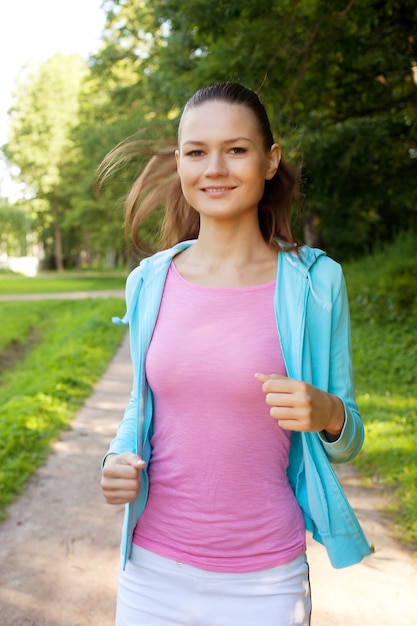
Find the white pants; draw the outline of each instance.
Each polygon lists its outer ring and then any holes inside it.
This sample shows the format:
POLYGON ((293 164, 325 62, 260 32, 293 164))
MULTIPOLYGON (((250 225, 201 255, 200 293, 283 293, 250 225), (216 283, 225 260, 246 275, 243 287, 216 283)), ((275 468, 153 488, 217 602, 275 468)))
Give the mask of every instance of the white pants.
POLYGON ((308 626, 310 622, 311 605, 308 566, 304 555, 285 565, 253 573, 219 573, 202 570, 161 557, 134 545, 131 558, 128 562, 125 570, 120 570, 115 626, 308 626))

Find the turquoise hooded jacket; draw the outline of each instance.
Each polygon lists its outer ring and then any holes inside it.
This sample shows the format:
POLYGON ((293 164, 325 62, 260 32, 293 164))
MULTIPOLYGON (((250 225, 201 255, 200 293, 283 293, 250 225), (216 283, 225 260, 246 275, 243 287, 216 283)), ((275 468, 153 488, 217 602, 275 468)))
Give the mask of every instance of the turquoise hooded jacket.
MULTIPOLYGON (((355 401, 352 376, 349 311, 345 283, 341 267, 322 251, 303 246, 298 255, 283 246, 279 253, 274 307, 281 345, 288 376, 304 381, 341 398, 345 408, 345 421, 342 433, 335 442, 328 442, 323 433, 293 432, 289 457, 288 477, 304 516, 306 527, 312 533, 314 538, 326 547, 332 565, 337 568, 349 566, 358 562, 371 553, 371 549, 334 473, 331 463, 347 462, 354 458, 362 447, 364 435, 363 425, 355 401)), ((157 318, 168 268, 174 256, 194 242, 187 241, 145 259, 129 276, 126 285, 126 313, 123 319, 113 318, 114 323, 129 324, 131 353, 134 376, 132 394, 117 432, 106 455, 112 453, 135 452, 148 464, 142 472, 138 496, 126 508, 121 547, 124 566, 130 556, 134 528, 146 504, 149 487, 147 469, 151 455, 153 404, 152 391, 147 383, 144 368, 145 359, 157 318)))

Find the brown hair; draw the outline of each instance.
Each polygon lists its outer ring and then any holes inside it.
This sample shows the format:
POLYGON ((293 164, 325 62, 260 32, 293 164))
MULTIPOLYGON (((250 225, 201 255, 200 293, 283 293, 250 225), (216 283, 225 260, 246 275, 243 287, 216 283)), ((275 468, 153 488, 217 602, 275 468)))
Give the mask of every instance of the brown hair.
MULTIPOLYGON (((140 236, 140 227, 148 216, 159 207, 164 206, 164 214, 160 234, 161 248, 169 247, 181 241, 197 238, 199 231, 199 214, 185 199, 182 192, 180 180, 176 169, 175 153, 176 145, 152 151, 146 150, 142 141, 128 140, 120 144, 105 157, 98 170, 98 177, 102 182, 114 170, 120 168, 120 162, 139 154, 152 156, 148 163, 134 183, 125 201, 125 232, 141 252, 151 252, 140 236)), ((295 245, 291 229, 291 212, 293 204, 298 203, 299 183, 299 171, 281 159, 277 172, 272 179, 265 181, 264 193, 259 203, 258 212, 260 228, 265 241, 270 242, 276 238, 286 241, 291 247, 295 245)), ((179 126, 179 134, 184 116, 189 110, 209 101, 219 101, 245 106, 252 110, 258 122, 266 152, 270 149, 274 141, 266 111, 256 92, 236 82, 228 82, 214 84, 197 91, 184 107, 179 126)))

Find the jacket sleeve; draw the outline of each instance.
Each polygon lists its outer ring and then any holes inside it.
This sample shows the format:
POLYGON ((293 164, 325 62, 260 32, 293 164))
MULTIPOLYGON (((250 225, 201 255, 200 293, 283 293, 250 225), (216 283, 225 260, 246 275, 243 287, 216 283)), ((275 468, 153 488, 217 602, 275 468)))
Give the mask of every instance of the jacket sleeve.
POLYGON ((132 452, 138 455, 138 426, 139 404, 138 390, 139 386, 138 381, 138 368, 135 362, 132 347, 138 341, 137 314, 135 315, 141 284, 141 277, 140 268, 136 268, 127 278, 126 287, 126 313, 123 319, 113 318, 115 323, 129 324, 130 328, 130 341, 133 370, 133 384, 130 399, 124 412, 123 418, 119 424, 116 436, 112 441, 108 450, 103 459, 103 464, 108 454, 120 454, 126 452, 132 452))
POLYGON ((331 306, 329 313, 330 318, 328 321, 330 333, 328 341, 329 356, 328 371, 328 392, 337 395, 343 401, 345 412, 345 421, 342 432, 337 440, 333 442, 328 441, 324 433, 319 434, 321 440, 329 460, 335 463, 343 463, 352 460, 358 453, 363 445, 364 437, 364 430, 362 420, 356 402, 353 381, 351 338, 349 307, 346 286, 343 274, 339 265, 332 261, 333 291, 331 306))
POLYGON ((116 436, 112 441, 106 454, 103 460, 110 454, 121 454, 125 452, 132 452, 136 454, 138 453, 137 446, 137 422, 138 406, 137 399, 132 392, 131 398, 124 412, 123 418, 118 427, 116 436))

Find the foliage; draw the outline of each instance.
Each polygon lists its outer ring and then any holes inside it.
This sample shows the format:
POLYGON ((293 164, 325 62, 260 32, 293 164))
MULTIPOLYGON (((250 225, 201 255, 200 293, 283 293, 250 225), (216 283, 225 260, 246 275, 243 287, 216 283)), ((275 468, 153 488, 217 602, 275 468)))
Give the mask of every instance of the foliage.
POLYGON ((106 22, 99 52, 90 59, 78 97, 77 121, 66 136, 70 146, 61 162, 56 160, 55 144, 64 133, 54 131, 50 150, 46 141, 57 98, 44 99, 44 93, 56 92, 58 70, 51 78, 52 61, 19 85, 11 117, 12 130, 7 154, 21 169, 21 177, 38 196, 43 193, 47 208, 37 208, 37 227, 47 246, 57 233, 52 231, 53 220, 62 230, 64 262, 69 266, 77 265, 82 252, 89 260, 111 254, 121 263, 127 263, 129 253, 121 230, 123 198, 144 162, 141 158, 127 163, 98 197, 94 193, 95 168, 109 149, 131 134, 156 142, 173 137, 182 106, 196 89, 209 82, 236 79, 259 91, 266 104, 277 140, 283 145, 285 155, 304 167, 306 213, 317 216, 320 236, 327 251, 339 260, 352 259, 374 250, 381 242, 390 242, 401 230, 417 230, 417 192, 414 182, 417 172, 416 93, 417 89, 416 0, 285 0, 276 3, 248 0, 104 0, 106 22), (39 128, 39 119, 44 122, 38 146, 33 143, 33 160, 27 148, 28 131, 39 128), (56 182, 53 196, 44 192, 52 177, 56 182), (44 166, 35 174, 35 162, 44 166))
POLYGON ((351 312, 353 320, 372 326, 382 327, 401 322, 408 322, 413 323, 417 317, 417 292, 416 288, 417 274, 417 234, 413 232, 400 233, 393 244, 383 247, 373 254, 347 266, 346 270, 348 282, 352 291, 351 298, 351 312))
POLYGON ((0 253, 4 253, 10 256, 26 256, 27 246, 27 236, 31 231, 31 220, 23 203, 12 204, 6 199, 0 199, 0 253))
POLYGON ((71 161, 73 146, 70 136, 71 129, 78 123, 79 95, 80 85, 86 66, 78 55, 65 56, 57 54, 37 68, 28 68, 21 74, 10 115, 11 123, 8 143, 5 148, 5 152, 10 162, 19 168, 19 178, 31 191, 35 197, 44 201, 44 210, 37 213, 37 230, 41 241, 48 247, 48 237, 54 242, 54 252, 58 269, 63 268, 61 221, 66 202, 66 192, 63 183, 66 168, 71 161))
POLYGON ((408 233, 398 238, 393 246, 388 247, 373 255, 345 267, 346 276, 351 303, 354 365, 358 403, 364 419, 366 434, 365 445, 356 462, 357 469, 374 484, 392 492, 392 501, 389 512, 403 540, 417 548, 417 449, 415 445, 417 434, 417 361, 414 356, 417 339, 417 294, 416 290, 417 246, 417 235, 408 233))
POLYGON ((409 184, 417 174, 417 160, 410 158, 410 152, 415 141, 415 137, 406 137, 409 131, 404 120, 398 119, 404 114, 391 111, 361 118, 354 118, 336 123, 322 120, 318 128, 312 130, 302 143, 305 153, 304 167, 308 204, 320 217, 320 233, 327 250, 339 259, 357 257, 373 250, 379 243, 392 241, 401 231, 409 229, 417 230, 417 189, 409 184))
MULTIPOLYGON (((0 314, 2 321, 1 336, 7 328, 7 342, 15 344, 15 362, 2 371, 0 377, 0 428, 2 435, 0 443, 0 516, 5 514, 5 507, 21 489, 32 472, 45 458, 52 440, 58 436, 61 430, 68 427, 74 414, 90 393, 93 385, 100 377, 122 336, 123 328, 111 326, 111 315, 120 310, 120 299, 97 300, 88 299, 75 301, 24 302, 20 303, 0 303, 0 314), (31 331, 36 328, 36 341, 27 352, 18 349, 26 346, 31 331)), ((3 337, 0 346, 6 342, 3 337)))
POLYGON ((400 230, 417 227, 415 178, 417 173, 417 148, 415 98, 417 83, 415 72, 417 55, 414 26, 417 22, 417 6, 413 0, 335 0, 323 3, 318 0, 274 3, 248 0, 227 2, 166 0, 120 2, 108 0, 104 5, 108 13, 107 36, 109 43, 101 51, 96 67, 111 73, 111 64, 127 51, 140 71, 137 81, 128 88, 128 103, 135 102, 140 114, 152 112, 158 120, 177 119, 183 104, 198 87, 209 82, 235 79, 259 90, 267 106, 277 136, 289 155, 304 165, 308 212, 314 211, 320 222, 320 235, 327 250, 339 259, 347 259, 371 251, 377 241, 390 241, 400 230), (137 24, 144 24, 149 31, 144 49, 144 34, 137 24))

